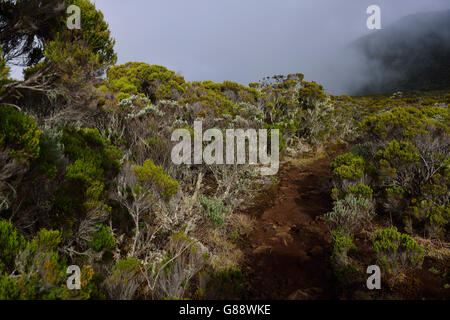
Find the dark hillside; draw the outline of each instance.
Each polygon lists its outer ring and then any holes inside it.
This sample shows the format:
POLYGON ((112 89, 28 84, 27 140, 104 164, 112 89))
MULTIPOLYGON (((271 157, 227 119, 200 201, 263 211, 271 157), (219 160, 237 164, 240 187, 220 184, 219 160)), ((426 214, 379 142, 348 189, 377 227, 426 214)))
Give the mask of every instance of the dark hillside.
POLYGON ((402 91, 450 89, 450 10, 441 12, 428 12, 409 16, 386 28, 368 36, 359 39, 351 45, 362 53, 366 59, 367 68, 366 74, 372 80, 359 90, 361 94, 402 91))

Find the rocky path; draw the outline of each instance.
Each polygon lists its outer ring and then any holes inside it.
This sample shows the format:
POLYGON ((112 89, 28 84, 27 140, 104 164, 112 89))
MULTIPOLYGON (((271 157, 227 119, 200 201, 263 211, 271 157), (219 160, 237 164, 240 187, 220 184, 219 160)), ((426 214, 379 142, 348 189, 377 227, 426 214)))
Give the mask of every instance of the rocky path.
POLYGON ((313 160, 308 165, 289 164, 284 166, 279 175, 280 181, 278 193, 272 207, 263 209, 254 209, 249 212, 256 220, 255 230, 250 236, 249 242, 251 246, 247 248, 246 273, 249 280, 249 299, 331 299, 335 297, 332 273, 328 263, 331 252, 330 245, 331 241, 327 225, 323 215, 331 210, 332 202, 330 195, 330 175, 329 171, 330 157, 313 160))

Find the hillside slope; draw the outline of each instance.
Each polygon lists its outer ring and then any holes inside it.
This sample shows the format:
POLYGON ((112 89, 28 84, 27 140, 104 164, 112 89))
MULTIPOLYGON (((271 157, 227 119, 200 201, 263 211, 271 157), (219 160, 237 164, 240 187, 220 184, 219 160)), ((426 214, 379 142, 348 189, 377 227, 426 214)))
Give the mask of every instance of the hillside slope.
POLYGON ((428 12, 408 16, 382 30, 361 38, 353 43, 352 47, 362 54, 365 60, 366 68, 365 72, 370 81, 358 90, 360 94, 401 91, 450 89, 450 10, 441 12, 428 12))

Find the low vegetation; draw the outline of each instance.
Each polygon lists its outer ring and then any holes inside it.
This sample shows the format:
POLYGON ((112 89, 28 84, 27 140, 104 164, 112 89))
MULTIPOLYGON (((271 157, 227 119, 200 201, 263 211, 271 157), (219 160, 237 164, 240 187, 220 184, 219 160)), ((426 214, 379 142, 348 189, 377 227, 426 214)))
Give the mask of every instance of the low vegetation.
MULTIPOLYGON (((42 47, 30 48, 21 45, 34 30, 23 30, 2 39, 2 47, 8 49, 0 57, 0 299, 148 299, 237 298, 245 289, 245 278, 241 268, 243 254, 237 243, 251 231, 251 221, 240 211, 249 207, 257 194, 275 182, 273 178, 260 176, 255 165, 174 165, 171 160, 171 134, 176 129, 187 129, 192 133, 194 120, 203 120, 203 129, 216 128, 223 131, 230 128, 281 129, 280 145, 284 154, 293 154, 328 144, 342 143, 352 147, 351 152, 338 156, 332 163, 334 209, 326 215, 333 238, 331 263, 341 283, 353 282, 365 271, 355 257, 361 246, 358 234, 369 233, 372 261, 383 267, 392 286, 422 264, 430 249, 423 246, 423 240, 429 239, 434 243, 448 241, 450 213, 449 200, 450 177, 448 93, 416 93, 366 97, 328 96, 318 83, 305 81, 303 74, 277 75, 246 86, 232 82, 189 82, 166 67, 137 62, 115 65, 114 41, 101 12, 88 0, 67 1, 79 5, 87 18, 81 31, 69 31, 64 26, 63 13, 50 17, 42 34, 36 35, 42 47), (14 52, 20 52, 26 67, 23 81, 11 80, 6 62, 12 62, 14 52), (79 265, 82 272, 82 290, 67 290, 66 270, 69 265, 79 265)), ((7 5, 13 23, 14 2, 7 5)))

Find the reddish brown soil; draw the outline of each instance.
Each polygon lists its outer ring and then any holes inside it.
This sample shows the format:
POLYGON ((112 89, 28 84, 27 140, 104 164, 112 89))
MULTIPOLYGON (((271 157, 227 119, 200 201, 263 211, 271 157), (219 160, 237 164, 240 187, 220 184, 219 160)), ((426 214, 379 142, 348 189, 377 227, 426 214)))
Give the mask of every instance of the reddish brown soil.
POLYGON ((330 250, 330 234, 323 215, 332 209, 332 201, 329 194, 330 186, 329 158, 322 158, 302 167, 287 165, 279 172, 280 181, 279 188, 272 206, 268 208, 253 209, 250 213, 256 220, 255 230, 248 239, 251 247, 247 249, 246 273, 249 280, 249 299, 331 299, 336 297, 334 281, 329 264, 330 250))
MULTIPOLYGON (((244 250, 246 257, 244 269, 249 287, 244 299, 296 300, 343 299, 343 293, 338 291, 338 286, 333 277, 330 265, 331 247, 331 238, 324 215, 332 209, 332 201, 330 197, 331 181, 329 166, 335 156, 318 159, 305 165, 286 165, 280 170, 279 177, 280 181, 278 190, 270 190, 262 193, 262 197, 257 206, 250 210, 249 214, 255 218, 255 229, 246 241, 247 246, 244 250)), ((418 270, 410 280, 402 286, 398 286, 395 291, 369 292, 361 288, 357 289, 365 295, 359 298, 369 299, 450 299, 450 289, 444 289, 445 280, 444 275, 448 267, 448 262, 439 262, 426 258, 422 270, 418 270), (430 271, 431 267, 440 270, 440 275, 430 271)), ((360 258, 368 265, 372 263, 373 253, 364 239, 358 242, 360 258)), ((352 289, 348 298, 356 298, 352 289)))

